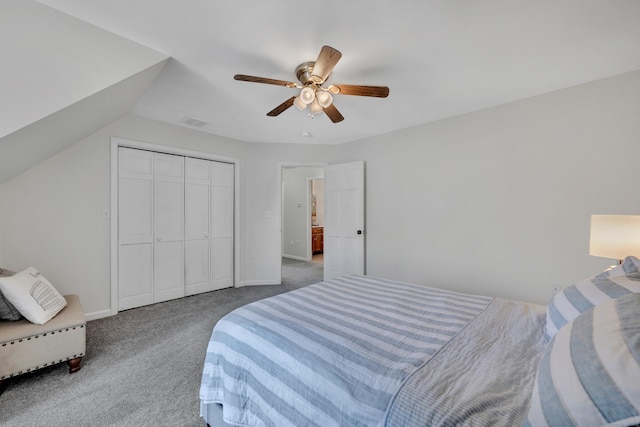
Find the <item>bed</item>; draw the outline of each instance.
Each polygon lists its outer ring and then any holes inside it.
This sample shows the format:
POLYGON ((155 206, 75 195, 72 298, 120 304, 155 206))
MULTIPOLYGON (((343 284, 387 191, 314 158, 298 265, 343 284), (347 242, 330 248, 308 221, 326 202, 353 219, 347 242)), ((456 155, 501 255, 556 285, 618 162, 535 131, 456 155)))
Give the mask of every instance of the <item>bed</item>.
MULTIPOLYGON (((458 293, 420 285, 364 276, 346 276, 305 287, 246 305, 226 315, 215 325, 207 350, 200 389, 201 415, 210 426, 431 426, 484 426, 553 425, 554 416, 544 412, 547 407, 546 384, 539 382, 539 368, 549 357, 548 307, 503 299, 458 293), (535 393, 543 398, 531 399, 535 393)), ((631 391, 632 413, 624 412, 626 426, 640 421, 640 399, 631 391)), ((562 398, 563 391, 553 390, 552 399, 562 398)), ((631 301, 631 311, 640 309, 639 301, 631 301)), ((559 327, 557 340, 567 328, 559 327)), ((564 319, 572 328, 574 319, 564 319)), ((637 341, 640 357, 640 336, 637 341)))

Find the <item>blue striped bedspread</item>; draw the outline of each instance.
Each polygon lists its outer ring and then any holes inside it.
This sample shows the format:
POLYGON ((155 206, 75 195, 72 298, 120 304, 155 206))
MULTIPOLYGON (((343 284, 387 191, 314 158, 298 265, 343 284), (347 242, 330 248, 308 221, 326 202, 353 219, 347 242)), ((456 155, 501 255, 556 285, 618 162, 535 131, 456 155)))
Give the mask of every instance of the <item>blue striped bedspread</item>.
POLYGON ((411 397, 401 400, 404 383, 411 387, 420 371, 428 369, 428 362, 490 306, 493 298, 456 293, 424 286, 362 276, 347 276, 317 284, 249 304, 226 315, 215 326, 207 349, 200 391, 201 413, 206 419, 207 405, 223 404, 223 417, 227 423, 240 426, 376 426, 393 425, 399 419, 406 421, 407 404, 412 406, 411 397))

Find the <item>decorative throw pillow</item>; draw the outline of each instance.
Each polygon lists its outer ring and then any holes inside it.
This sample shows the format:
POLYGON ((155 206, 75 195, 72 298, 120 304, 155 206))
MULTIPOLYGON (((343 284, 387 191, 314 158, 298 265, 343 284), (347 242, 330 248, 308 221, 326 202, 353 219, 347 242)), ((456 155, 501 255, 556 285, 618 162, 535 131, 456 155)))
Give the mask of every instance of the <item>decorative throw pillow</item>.
POLYGON ((551 338, 557 333, 559 329, 585 311, 599 304, 627 294, 640 292, 640 260, 635 257, 627 257, 622 264, 597 275, 591 278, 582 280, 568 287, 557 293, 547 307, 547 319, 546 323, 547 335, 551 338))
MULTIPOLYGON (((4 296, 0 290, 0 319, 5 320, 14 321, 22 319, 23 317, 20 313, 4 296)), ((11 276, 15 274, 15 272, 5 269, 0 268, 0 277, 4 277, 11 276)))
POLYGON ((640 293, 624 296, 587 310, 560 330, 546 348, 537 373, 526 426, 627 426, 640 424, 640 315, 640 293))
POLYGON ((33 323, 44 324, 52 318, 61 310, 65 307, 67 303, 65 298, 61 295, 46 278, 44 278, 35 268, 31 267, 10 277, 0 277, 0 290, 4 295, 26 319, 33 323))

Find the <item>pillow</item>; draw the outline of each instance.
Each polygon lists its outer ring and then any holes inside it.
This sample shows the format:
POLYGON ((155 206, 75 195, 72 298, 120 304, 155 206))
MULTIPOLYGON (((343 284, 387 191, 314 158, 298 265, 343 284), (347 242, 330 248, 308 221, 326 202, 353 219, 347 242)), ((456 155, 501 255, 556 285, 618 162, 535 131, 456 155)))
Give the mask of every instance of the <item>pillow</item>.
MULTIPOLYGON (((0 290, 0 320, 5 320, 14 321, 22 319, 23 317, 20 313, 4 296, 0 290)), ((15 272, 5 269, 0 268, 0 277, 6 277, 15 274, 15 272)))
POLYGON ((560 425, 565 426, 627 426, 640 423, 640 315, 640 293, 624 296, 587 310, 560 330, 547 347, 541 361, 535 381, 529 412, 525 425, 530 426, 560 425))
POLYGON ((65 298, 61 295, 58 292, 49 281, 42 276, 35 268, 31 267, 10 277, 0 277, 0 290, 4 295, 24 317, 33 323, 44 324, 56 315, 67 303, 65 298))
POLYGON ((546 326, 548 338, 552 338, 560 328, 575 318, 583 312, 599 304, 626 294, 640 292, 640 259, 631 256, 626 258, 622 264, 601 273, 594 277, 580 281, 564 289, 555 295, 547 307, 547 315, 546 326))

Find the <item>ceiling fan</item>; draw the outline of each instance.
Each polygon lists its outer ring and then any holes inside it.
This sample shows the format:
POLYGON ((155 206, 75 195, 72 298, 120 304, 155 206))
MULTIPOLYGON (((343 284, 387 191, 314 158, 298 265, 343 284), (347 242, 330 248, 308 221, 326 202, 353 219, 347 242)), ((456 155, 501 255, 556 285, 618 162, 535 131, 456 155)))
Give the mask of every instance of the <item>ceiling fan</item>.
POLYGON ((337 94, 376 97, 386 98, 389 93, 389 88, 385 86, 372 86, 337 84, 332 84, 328 86, 323 86, 342 55, 337 49, 324 45, 321 50, 315 62, 304 62, 295 69, 296 76, 300 83, 240 74, 234 76, 234 80, 277 85, 300 89, 298 96, 291 97, 266 114, 275 117, 294 105, 302 111, 309 105, 311 118, 316 114, 324 112, 334 124, 345 119, 333 103, 333 95, 337 94))

